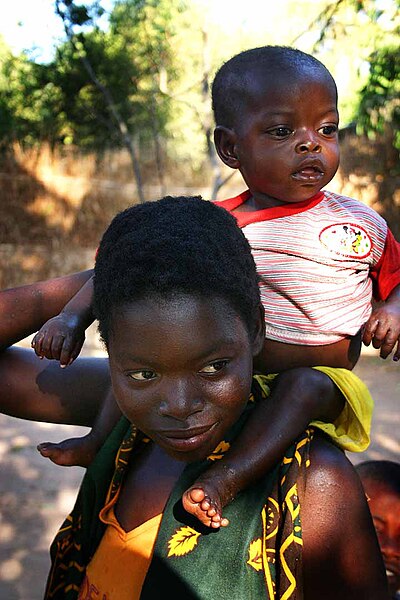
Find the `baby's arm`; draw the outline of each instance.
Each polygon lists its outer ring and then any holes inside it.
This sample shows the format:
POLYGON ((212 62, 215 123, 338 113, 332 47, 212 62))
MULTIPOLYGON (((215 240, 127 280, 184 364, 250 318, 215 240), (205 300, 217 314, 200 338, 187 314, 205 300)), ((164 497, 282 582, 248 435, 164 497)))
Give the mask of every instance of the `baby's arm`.
POLYGON ((37 331, 45 321, 58 314, 60 311, 93 275, 93 271, 89 270, 73 274, 14 288, 7 289, 0 292, 0 351, 37 331))
POLYGON ((32 340, 32 345, 37 355, 41 358, 55 359, 60 361, 60 366, 65 367, 71 364, 79 354, 85 339, 85 331, 89 325, 93 322, 94 318, 92 311, 93 285, 93 277, 91 277, 64 307, 59 314, 53 317, 44 324, 32 340))
POLYGON ((78 361, 66 372, 47 360, 39 361, 32 351, 24 348, 8 348, 38 330, 45 321, 59 313, 62 308, 92 275, 92 270, 74 274, 15 288, 0 291, 0 376, 2 383, 2 392, 0 396, 0 411, 15 417, 48 422, 76 424, 91 427, 104 401, 105 394, 110 386, 108 362, 107 358, 85 358, 78 361))
POLYGON ((400 361, 400 284, 393 290, 384 303, 379 306, 374 308, 368 321, 365 326, 363 337, 363 342, 368 347, 372 341, 373 348, 380 349, 380 356, 385 359, 394 349, 397 342, 397 348, 394 353, 393 360, 400 361))
POLYGON ((227 525, 228 521, 222 518, 222 508, 227 504, 242 490, 250 485, 277 463, 287 448, 308 425, 313 420, 332 422, 338 417, 344 407, 344 399, 340 391, 325 374, 310 368, 297 368, 282 373, 277 377, 275 386, 267 402, 259 402, 250 416, 245 427, 223 459, 213 464, 183 496, 183 504, 186 510, 197 517, 202 523, 214 528, 227 525))

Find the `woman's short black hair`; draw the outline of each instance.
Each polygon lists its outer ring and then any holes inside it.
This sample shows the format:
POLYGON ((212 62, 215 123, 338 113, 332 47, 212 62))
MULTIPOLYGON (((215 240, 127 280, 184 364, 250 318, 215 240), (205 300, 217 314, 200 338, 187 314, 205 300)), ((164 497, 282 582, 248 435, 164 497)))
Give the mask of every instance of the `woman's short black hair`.
POLYGON ((182 293, 206 298, 220 297, 227 301, 243 320, 251 335, 257 321, 260 298, 255 265, 248 242, 233 217, 224 209, 198 196, 194 197, 165 197, 157 201, 132 206, 116 216, 104 234, 97 253, 94 275, 94 311, 99 323, 99 330, 104 343, 108 343, 113 311, 123 305, 145 297, 167 298, 182 293))
POLYGON ((232 128, 240 117, 251 92, 251 83, 256 77, 269 78, 275 87, 281 76, 285 76, 288 81, 296 77, 302 76, 323 75, 331 85, 337 97, 336 83, 328 70, 317 58, 298 49, 286 46, 278 46, 270 45, 249 49, 234 56, 222 65, 216 74, 212 86, 212 106, 216 125, 232 128))

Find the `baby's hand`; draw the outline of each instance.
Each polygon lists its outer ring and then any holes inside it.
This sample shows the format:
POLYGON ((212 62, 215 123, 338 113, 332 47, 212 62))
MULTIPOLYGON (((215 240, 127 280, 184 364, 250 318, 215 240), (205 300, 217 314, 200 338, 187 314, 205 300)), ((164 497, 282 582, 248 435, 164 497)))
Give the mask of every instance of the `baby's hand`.
POLYGON ((36 354, 41 358, 45 358, 59 360, 62 368, 69 366, 76 358, 79 354, 85 339, 85 331, 79 323, 78 319, 75 315, 60 313, 60 314, 48 320, 42 327, 34 337, 31 344, 36 354))
POLYGON ((372 340, 373 347, 380 350, 380 356, 385 359, 393 351, 397 342, 397 348, 393 357, 394 362, 400 360, 400 306, 396 303, 388 303, 374 309, 365 327, 363 337, 363 342, 368 347, 372 340))

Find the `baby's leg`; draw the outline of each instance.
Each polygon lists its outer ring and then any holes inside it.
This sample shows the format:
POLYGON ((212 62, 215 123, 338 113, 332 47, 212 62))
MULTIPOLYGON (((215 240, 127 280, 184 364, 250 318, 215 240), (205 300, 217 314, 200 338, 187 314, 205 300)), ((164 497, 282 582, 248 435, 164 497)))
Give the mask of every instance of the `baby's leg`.
POLYGON ((259 479, 280 460, 289 446, 302 432, 312 420, 334 421, 343 409, 344 399, 340 392, 325 374, 310 368, 299 368, 284 372, 277 377, 275 386, 268 400, 259 402, 250 416, 244 428, 224 458, 215 463, 183 494, 182 500, 185 510, 195 516, 205 525, 215 528, 229 524, 222 516, 222 509, 242 491, 259 479))
POLYGON ((99 413, 92 430, 86 435, 80 438, 71 438, 58 443, 52 443, 46 442, 38 445, 38 449, 42 456, 46 457, 56 464, 63 466, 81 466, 86 467, 90 465, 99 449, 102 445, 120 418, 121 413, 110 390, 99 413))
POLYGON ((219 490, 224 488, 224 481, 217 482, 217 478, 213 476, 211 471, 211 477, 207 477, 206 471, 204 479, 199 480, 183 494, 182 501, 184 509, 197 518, 201 523, 212 528, 217 528, 227 526, 230 521, 226 518, 222 517, 222 506, 228 504, 222 500, 219 490))
POLYGON ((99 447, 98 443, 91 432, 81 438, 70 438, 58 443, 44 442, 36 446, 42 456, 48 458, 54 463, 61 466, 77 466, 88 467, 93 460, 99 447))

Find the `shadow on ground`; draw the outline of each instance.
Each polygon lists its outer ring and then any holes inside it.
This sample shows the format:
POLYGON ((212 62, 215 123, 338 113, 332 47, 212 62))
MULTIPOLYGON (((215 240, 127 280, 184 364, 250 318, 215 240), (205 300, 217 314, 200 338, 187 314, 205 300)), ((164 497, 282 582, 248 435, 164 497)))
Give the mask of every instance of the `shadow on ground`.
POLYGON ((364 453, 357 455, 349 455, 350 460, 355 464, 367 460, 390 460, 400 462, 400 363, 395 363, 390 358, 385 360, 380 359, 375 352, 364 353, 354 371, 366 384, 369 388, 375 403, 375 409, 372 423, 371 442, 369 449, 364 453))
POLYGON ((43 598, 43 592, 49 565, 49 546, 56 530, 73 505, 79 483, 83 474, 83 469, 76 467, 63 469, 42 458, 36 450, 36 445, 41 441, 57 441, 73 435, 81 435, 86 429, 75 427, 53 426, 45 424, 30 423, 0 415, 1 440, 0 445, 0 598, 6 600, 39 600, 43 598))

